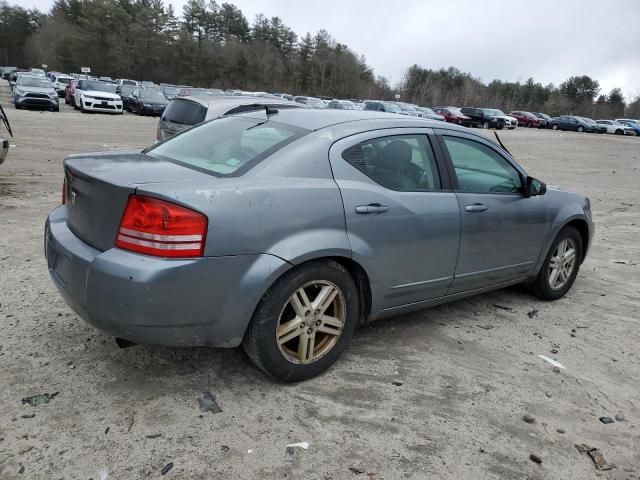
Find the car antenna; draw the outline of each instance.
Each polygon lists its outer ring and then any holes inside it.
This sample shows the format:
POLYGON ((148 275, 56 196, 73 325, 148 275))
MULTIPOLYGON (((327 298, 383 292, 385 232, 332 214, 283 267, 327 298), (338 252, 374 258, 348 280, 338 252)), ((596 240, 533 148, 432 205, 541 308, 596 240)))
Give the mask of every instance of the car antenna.
POLYGON ((494 131, 495 136, 500 146, 510 155, 512 155, 508 149, 505 146, 502 142, 496 131, 494 131))

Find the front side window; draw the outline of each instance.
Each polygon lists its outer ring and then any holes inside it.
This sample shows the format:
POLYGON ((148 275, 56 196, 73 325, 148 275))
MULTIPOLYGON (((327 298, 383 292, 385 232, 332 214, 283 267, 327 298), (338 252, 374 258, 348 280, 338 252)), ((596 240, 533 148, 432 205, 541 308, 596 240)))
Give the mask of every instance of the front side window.
POLYGON ((228 116, 198 126, 172 138, 146 151, 150 156, 164 159, 214 175, 227 176, 246 170, 292 141, 308 132, 304 129, 271 121, 260 121, 250 117, 228 116))
POLYGON ((377 183, 389 189, 400 191, 431 191, 440 189, 440 180, 435 160, 431 146, 426 135, 416 134, 384 137, 365 141, 349 148, 343 152, 342 157, 377 183))
POLYGON ((522 181, 518 172, 508 161, 497 152, 484 144, 464 138, 444 136, 444 140, 456 173, 460 190, 467 192, 480 193, 520 193, 522 186, 522 181))

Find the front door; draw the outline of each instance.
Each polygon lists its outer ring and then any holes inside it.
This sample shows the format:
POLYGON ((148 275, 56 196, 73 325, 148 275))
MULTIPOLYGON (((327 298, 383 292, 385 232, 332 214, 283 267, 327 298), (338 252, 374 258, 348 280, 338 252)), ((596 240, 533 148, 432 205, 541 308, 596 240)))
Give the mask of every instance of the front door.
POLYGON ((440 143, 450 159, 453 169, 454 185, 461 212, 461 234, 460 251, 455 274, 449 293, 459 293, 526 277, 531 274, 541 252, 543 242, 548 230, 546 199, 542 196, 526 197, 522 193, 526 175, 489 142, 474 136, 461 133, 443 132, 440 143))
POLYGON ((353 136, 335 143, 330 150, 330 160, 335 179, 341 191, 345 213, 346 226, 354 257, 367 271, 373 292, 373 310, 397 307, 445 295, 452 281, 458 252, 460 228, 460 214, 456 195, 448 188, 436 160, 432 146, 434 138, 429 129, 387 129, 353 136))

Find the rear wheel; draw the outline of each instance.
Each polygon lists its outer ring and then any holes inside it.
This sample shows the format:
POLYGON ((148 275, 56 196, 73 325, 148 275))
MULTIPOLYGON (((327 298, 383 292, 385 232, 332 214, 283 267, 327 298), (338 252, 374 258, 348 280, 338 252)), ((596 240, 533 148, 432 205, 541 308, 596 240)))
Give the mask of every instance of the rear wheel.
POLYGON ((299 381, 311 378, 321 373, 334 363, 349 343, 359 319, 359 301, 357 287, 352 277, 341 265, 333 261, 314 261, 289 271, 266 292, 255 312, 243 340, 243 346, 247 354, 256 366, 271 376, 284 381, 299 381))
POLYGON ((558 234, 551 246, 539 273, 530 288, 533 294, 544 300, 556 300, 564 296, 572 286, 578 274, 583 252, 582 236, 574 227, 564 227, 558 234))
POLYGON ((529 128, 533 128, 534 126, 534 124, 533 123, 529 123, 528 126, 529 128))
POLYGON ((551 128, 553 129, 551 130, 558 130, 558 128, 559 128, 557 124, 553 124, 551 128))
POLYGON ((617 129, 615 132, 616 135, 622 135, 623 133, 624 132, 620 129, 617 129))
POLYGON ((487 129, 491 128, 490 127, 490 123, 488 121, 484 121, 482 124, 482 128, 487 129))
POLYGON ((584 132, 584 128, 581 126, 579 126, 577 130, 580 133, 584 132))

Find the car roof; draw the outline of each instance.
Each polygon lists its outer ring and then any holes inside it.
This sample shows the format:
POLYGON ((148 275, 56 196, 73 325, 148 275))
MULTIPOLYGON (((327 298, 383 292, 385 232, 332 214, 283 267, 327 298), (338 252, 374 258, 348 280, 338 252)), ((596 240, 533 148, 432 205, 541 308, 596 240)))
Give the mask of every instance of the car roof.
POLYGON ((177 97, 171 101, 188 101, 197 103, 207 108, 207 119, 215 118, 223 114, 230 109, 238 106, 255 104, 262 105, 285 105, 295 109, 305 109, 306 107, 302 104, 277 97, 244 96, 240 95, 213 95, 209 98, 190 96, 177 97))
MULTIPOLYGON (((362 121, 363 130, 383 128, 409 127, 424 128, 445 128, 472 133, 466 128, 444 123, 440 121, 383 112, 356 110, 321 109, 281 109, 276 115, 272 117, 274 121, 292 125, 309 130, 314 131, 350 122, 354 127, 362 121), (365 127, 365 122, 373 122, 365 127)), ((250 112, 243 115, 255 116, 256 112, 250 112)))

